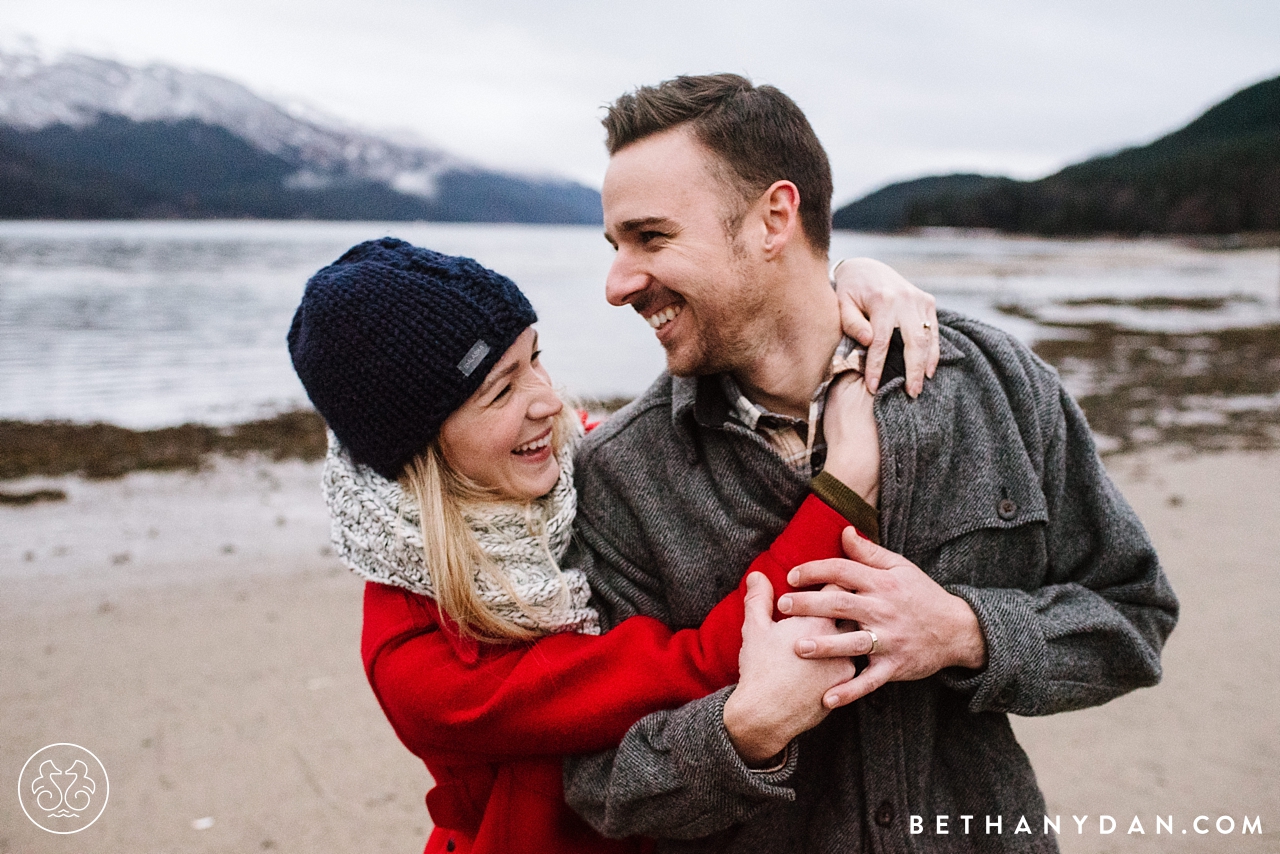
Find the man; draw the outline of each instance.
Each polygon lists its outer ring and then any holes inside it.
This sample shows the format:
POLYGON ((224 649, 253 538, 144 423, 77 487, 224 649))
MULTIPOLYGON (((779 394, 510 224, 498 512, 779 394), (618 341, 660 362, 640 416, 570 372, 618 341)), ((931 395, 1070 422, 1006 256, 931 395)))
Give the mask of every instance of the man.
MULTIPOLYGON (((757 851, 1057 850, 1055 838, 1042 833, 1043 799, 1005 713, 1044 714, 1097 704, 1160 678, 1159 651, 1176 618, 1176 602, 1139 521, 1106 477, 1082 415, 1049 368, 1008 335, 957 315, 941 312, 940 358, 936 376, 913 401, 892 374, 863 404, 869 427, 861 497, 872 506, 867 526, 886 548, 845 540, 853 559, 807 565, 792 573, 795 586, 840 585, 781 597, 782 612, 858 621, 859 630, 796 643, 797 652, 812 657, 870 654, 864 671, 852 681, 808 697, 768 687, 771 664, 744 659, 740 685, 637 723, 618 750, 568 763, 565 792, 570 804, 606 835, 651 834, 667 849, 757 851), (812 730, 814 707, 834 710, 812 730)), ((641 612, 679 627, 695 625, 736 581, 731 572, 775 537, 823 464, 822 394, 839 371, 861 367, 827 279, 831 184, 826 155, 800 110, 783 93, 733 75, 679 78, 619 98, 605 120, 611 159, 603 190, 606 235, 618 250, 606 287, 611 303, 633 306, 655 329, 670 368, 643 396, 591 434, 578 458, 579 532, 597 605, 613 621, 641 612)), ((904 335, 928 336, 927 317, 904 335)))

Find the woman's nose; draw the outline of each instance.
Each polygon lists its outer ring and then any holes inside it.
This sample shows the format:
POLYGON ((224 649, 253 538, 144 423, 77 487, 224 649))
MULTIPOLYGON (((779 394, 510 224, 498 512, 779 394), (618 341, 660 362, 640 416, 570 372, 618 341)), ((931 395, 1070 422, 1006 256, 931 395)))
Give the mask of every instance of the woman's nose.
POLYGON ((553 417, 559 414, 563 408, 563 402, 548 381, 543 381, 540 385, 529 407, 528 414, 529 419, 538 421, 553 417))

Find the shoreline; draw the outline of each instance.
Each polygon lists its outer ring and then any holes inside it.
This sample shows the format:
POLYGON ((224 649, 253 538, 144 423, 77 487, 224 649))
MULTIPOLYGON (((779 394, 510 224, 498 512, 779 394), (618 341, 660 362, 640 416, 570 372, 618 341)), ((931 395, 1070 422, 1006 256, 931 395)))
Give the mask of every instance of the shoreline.
MULTIPOLYGON (((0 669, 13 676, 0 686, 0 772, 16 777, 28 755, 45 744, 68 740, 94 750, 111 774, 111 801, 100 821, 76 839, 107 850, 421 850, 430 822, 421 800, 430 783, 423 766, 398 743, 366 684, 359 657, 361 586, 328 550, 328 520, 318 489, 320 464, 250 453, 238 459, 216 458, 199 471, 140 471, 104 481, 69 475, 10 481, 6 487, 63 489, 66 501, 0 507, 0 524, 9 534, 0 545, 0 669)), ((1061 848, 1068 854, 1163 851, 1275 851, 1280 842, 1280 660, 1273 615, 1280 609, 1280 529, 1280 450, 1198 452, 1166 447, 1108 456, 1107 467, 1148 528, 1183 605, 1182 617, 1164 653, 1164 682, 1087 711, 1012 721, 1046 793, 1047 814, 1062 816, 1061 848), (1235 817, 1234 835, 1179 833, 1200 815, 1235 817), (1155 834, 1154 816, 1177 818, 1177 838, 1155 834), (1239 834, 1245 816, 1260 816, 1261 835, 1239 834), (1104 836, 1096 824, 1100 815, 1113 815, 1121 826, 1104 836), (1126 834, 1133 815, 1141 816, 1146 835, 1126 834), (1091 816, 1080 835, 1072 816, 1091 816)), ((28 823, 12 797, 0 799, 0 853, 65 851, 64 844, 28 823)))
MULTIPOLYGON (((215 465, 219 459, 243 459, 252 455, 278 462, 293 460, 312 462, 324 459, 327 445, 326 425, 313 409, 294 409, 269 417, 227 426, 216 426, 194 422, 152 429, 132 429, 104 422, 79 422, 60 420, 26 421, 0 418, 0 505, 32 503, 42 500, 62 500, 52 495, 24 499, 27 494, 4 488, 7 481, 77 475, 89 480, 116 479, 136 471, 197 472, 215 465)), ((601 417, 617 411, 632 400, 626 396, 572 401, 573 406, 587 410, 593 417, 601 417)))
POLYGON ((90 480, 115 479, 135 471, 199 471, 213 455, 236 458, 252 453, 265 454, 275 461, 293 459, 312 461, 324 458, 326 443, 324 421, 312 410, 299 409, 281 413, 276 416, 224 427, 193 423, 147 430, 135 430, 103 422, 82 423, 56 420, 37 421, 0 420, 0 482, 38 476, 80 475, 90 480))

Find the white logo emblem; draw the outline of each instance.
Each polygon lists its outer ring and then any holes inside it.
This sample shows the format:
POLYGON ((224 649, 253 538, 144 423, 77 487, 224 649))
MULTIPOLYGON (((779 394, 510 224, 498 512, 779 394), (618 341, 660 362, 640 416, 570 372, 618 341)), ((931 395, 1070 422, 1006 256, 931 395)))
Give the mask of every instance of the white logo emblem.
POLYGON ((457 366, 461 373, 465 376, 469 377, 489 352, 491 348, 485 341, 478 339, 469 350, 457 366))
POLYGON ((43 747, 28 759, 19 776, 19 800, 25 814, 38 827, 55 834, 69 834, 78 832, 93 824, 102 813, 107 803, 109 787, 105 768, 93 753, 77 744, 59 743, 43 747))

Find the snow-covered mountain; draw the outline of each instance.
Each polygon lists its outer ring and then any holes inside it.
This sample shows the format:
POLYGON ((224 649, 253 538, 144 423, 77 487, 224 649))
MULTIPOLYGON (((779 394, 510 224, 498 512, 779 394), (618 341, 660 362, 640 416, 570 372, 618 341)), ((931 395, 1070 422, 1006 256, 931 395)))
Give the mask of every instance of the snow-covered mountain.
MULTIPOLYGON (((386 205, 388 194, 411 197, 400 200, 401 218, 483 219, 549 221, 598 221, 598 195, 574 183, 492 172, 429 145, 389 140, 303 109, 280 106, 225 78, 156 64, 140 68, 90 56, 70 55, 49 62, 32 53, 0 52, 0 159, 0 190, 7 172, 35 173, 41 168, 26 161, 50 160, 49 152, 76 149, 77 162, 50 164, 75 171, 90 162, 98 173, 107 172, 133 149, 182 147, 197 129, 219 128, 270 161, 254 159, 218 135, 206 133, 190 145, 204 145, 210 156, 236 159, 222 170, 234 178, 249 158, 260 173, 265 168, 279 192, 313 200, 323 191, 373 191, 386 205), (493 216, 484 215, 485 204, 464 203, 465 211, 449 210, 451 200, 441 196, 464 187, 489 193, 493 216), (555 216, 538 216, 537 197, 547 193, 556 197, 555 216), (516 196, 503 201, 503 192, 516 196)), ((12 211, 0 201, 0 216, 23 215, 12 211)), ((199 160, 199 151, 184 152, 185 161, 199 160)), ((302 209, 296 215, 325 215, 302 209)), ((236 215, 222 209, 213 215, 236 215)), ((387 209, 372 214, 388 217, 387 209)), ((137 173, 120 163, 123 172, 137 173)))

